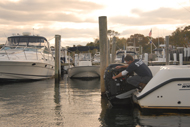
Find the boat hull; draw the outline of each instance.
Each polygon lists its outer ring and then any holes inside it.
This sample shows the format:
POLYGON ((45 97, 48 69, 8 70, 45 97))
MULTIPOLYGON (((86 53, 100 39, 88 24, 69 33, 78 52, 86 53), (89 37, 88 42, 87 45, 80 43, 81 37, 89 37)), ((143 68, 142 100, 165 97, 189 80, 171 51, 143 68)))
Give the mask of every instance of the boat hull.
POLYGON ((135 103, 135 101, 136 95, 135 95, 137 91, 136 89, 132 89, 130 90, 129 90, 125 92, 112 96, 107 95, 108 99, 108 100, 113 107, 128 107, 135 106, 133 105, 138 103, 135 103))
POLYGON ((168 81, 169 83, 161 85, 159 89, 156 89, 150 93, 150 94, 146 96, 141 99, 138 100, 139 104, 140 104, 141 108, 145 108, 164 109, 190 109, 189 97, 190 95, 190 79, 175 79, 179 81, 168 81), (186 80, 188 81, 185 81, 186 80))
POLYGON ((78 66, 70 68, 68 70, 68 77, 71 78, 99 78, 100 76, 100 66, 78 66))
POLYGON ((0 61, 0 79, 9 80, 38 80, 42 79, 49 78, 53 77, 55 72, 54 70, 54 66, 45 62, 33 61, 14 61, 8 60, 10 61, 0 61))
POLYGON ((190 72, 190 66, 186 65, 178 66, 180 65, 174 66, 170 65, 172 66, 166 66, 160 67, 160 69, 145 87, 142 91, 137 97, 139 105, 144 109, 190 109, 190 103, 189 99, 190 93, 190 76, 189 78, 190 72))

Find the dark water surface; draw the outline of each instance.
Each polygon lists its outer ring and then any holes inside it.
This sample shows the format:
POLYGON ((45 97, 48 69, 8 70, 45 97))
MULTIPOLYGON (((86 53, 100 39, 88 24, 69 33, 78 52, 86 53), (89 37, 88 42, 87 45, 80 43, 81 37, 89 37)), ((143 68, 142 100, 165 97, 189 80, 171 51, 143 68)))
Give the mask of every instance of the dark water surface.
POLYGON ((12 83, 0 84, 0 127, 64 127, 190 127, 190 113, 177 111, 178 112, 168 111, 140 111, 139 108, 109 108, 107 105, 107 101, 105 98, 101 98, 100 91, 100 83, 99 79, 89 80, 90 81, 72 80, 68 79, 66 74, 58 86, 53 79, 51 79, 40 81, 30 82, 12 83))

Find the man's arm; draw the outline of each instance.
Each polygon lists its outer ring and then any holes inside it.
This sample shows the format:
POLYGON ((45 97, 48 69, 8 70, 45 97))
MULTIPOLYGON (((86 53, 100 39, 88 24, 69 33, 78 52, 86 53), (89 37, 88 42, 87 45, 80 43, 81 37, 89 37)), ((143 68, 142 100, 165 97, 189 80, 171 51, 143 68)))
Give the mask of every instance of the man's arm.
POLYGON ((128 66, 129 65, 126 65, 122 66, 118 66, 114 67, 117 69, 122 68, 127 68, 128 66))

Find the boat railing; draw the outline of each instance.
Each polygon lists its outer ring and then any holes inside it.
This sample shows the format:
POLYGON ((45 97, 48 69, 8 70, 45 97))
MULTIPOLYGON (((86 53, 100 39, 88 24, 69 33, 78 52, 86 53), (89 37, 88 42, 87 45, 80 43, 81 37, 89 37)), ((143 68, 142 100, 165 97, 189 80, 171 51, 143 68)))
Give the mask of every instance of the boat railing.
POLYGON ((6 51, 5 49, 5 54, 6 54, 9 60, 10 60, 10 59, 7 52, 6 51))
MULTIPOLYGON (((45 51, 45 47, 36 47, 34 46, 30 47, 24 46, 26 47, 20 46, 8 46, 10 47, 5 47, 0 50, 3 51, 3 49, 9 61, 11 59, 10 54, 12 55, 13 54, 17 52, 22 51, 24 54, 26 61, 28 56, 29 57, 28 55, 27 57, 26 51, 31 51, 36 53, 36 58, 37 60, 41 57, 39 56, 40 54, 42 59, 47 61, 47 60, 49 61, 51 57, 51 61, 53 58, 52 59, 53 55, 50 56, 52 57, 48 56, 52 53, 45 51), (45 55, 46 53, 47 55, 47 56, 45 55), (44 55, 43 53, 44 51, 44 55)), ((18 58, 18 56, 16 55, 14 56, 18 58)))

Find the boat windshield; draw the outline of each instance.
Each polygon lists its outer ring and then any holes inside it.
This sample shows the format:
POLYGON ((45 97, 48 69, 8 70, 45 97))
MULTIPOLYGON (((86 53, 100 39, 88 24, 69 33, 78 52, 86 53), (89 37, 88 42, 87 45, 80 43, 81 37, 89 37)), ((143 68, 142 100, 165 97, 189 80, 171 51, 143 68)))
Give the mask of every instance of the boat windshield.
POLYGON ((94 58, 95 59, 100 59, 100 56, 99 55, 95 55, 94 58))
POLYGON ((43 50, 44 53, 48 53, 50 52, 49 45, 48 41, 46 40, 47 39, 41 36, 11 36, 10 38, 9 36, 5 45, 1 50, 15 49, 19 49, 29 51, 36 51, 40 49, 44 49, 43 50))
POLYGON ((117 56, 117 58, 123 58, 121 57, 125 54, 123 53, 119 53, 117 56))
MULTIPOLYGON (((131 54, 129 55, 133 56, 134 59, 137 59, 137 54, 133 53, 125 53, 127 54, 131 54)), ((124 53, 118 53, 116 57, 118 58, 122 58, 124 55, 124 53)))
POLYGON ((48 46, 47 41, 44 37, 36 36, 11 36, 13 37, 8 37, 8 42, 7 40, 6 46, 25 46, 29 47, 33 46, 38 47, 38 46, 43 47, 48 46))
POLYGON ((91 59, 91 54, 89 53, 80 53, 79 56, 79 61, 90 61, 91 59))

